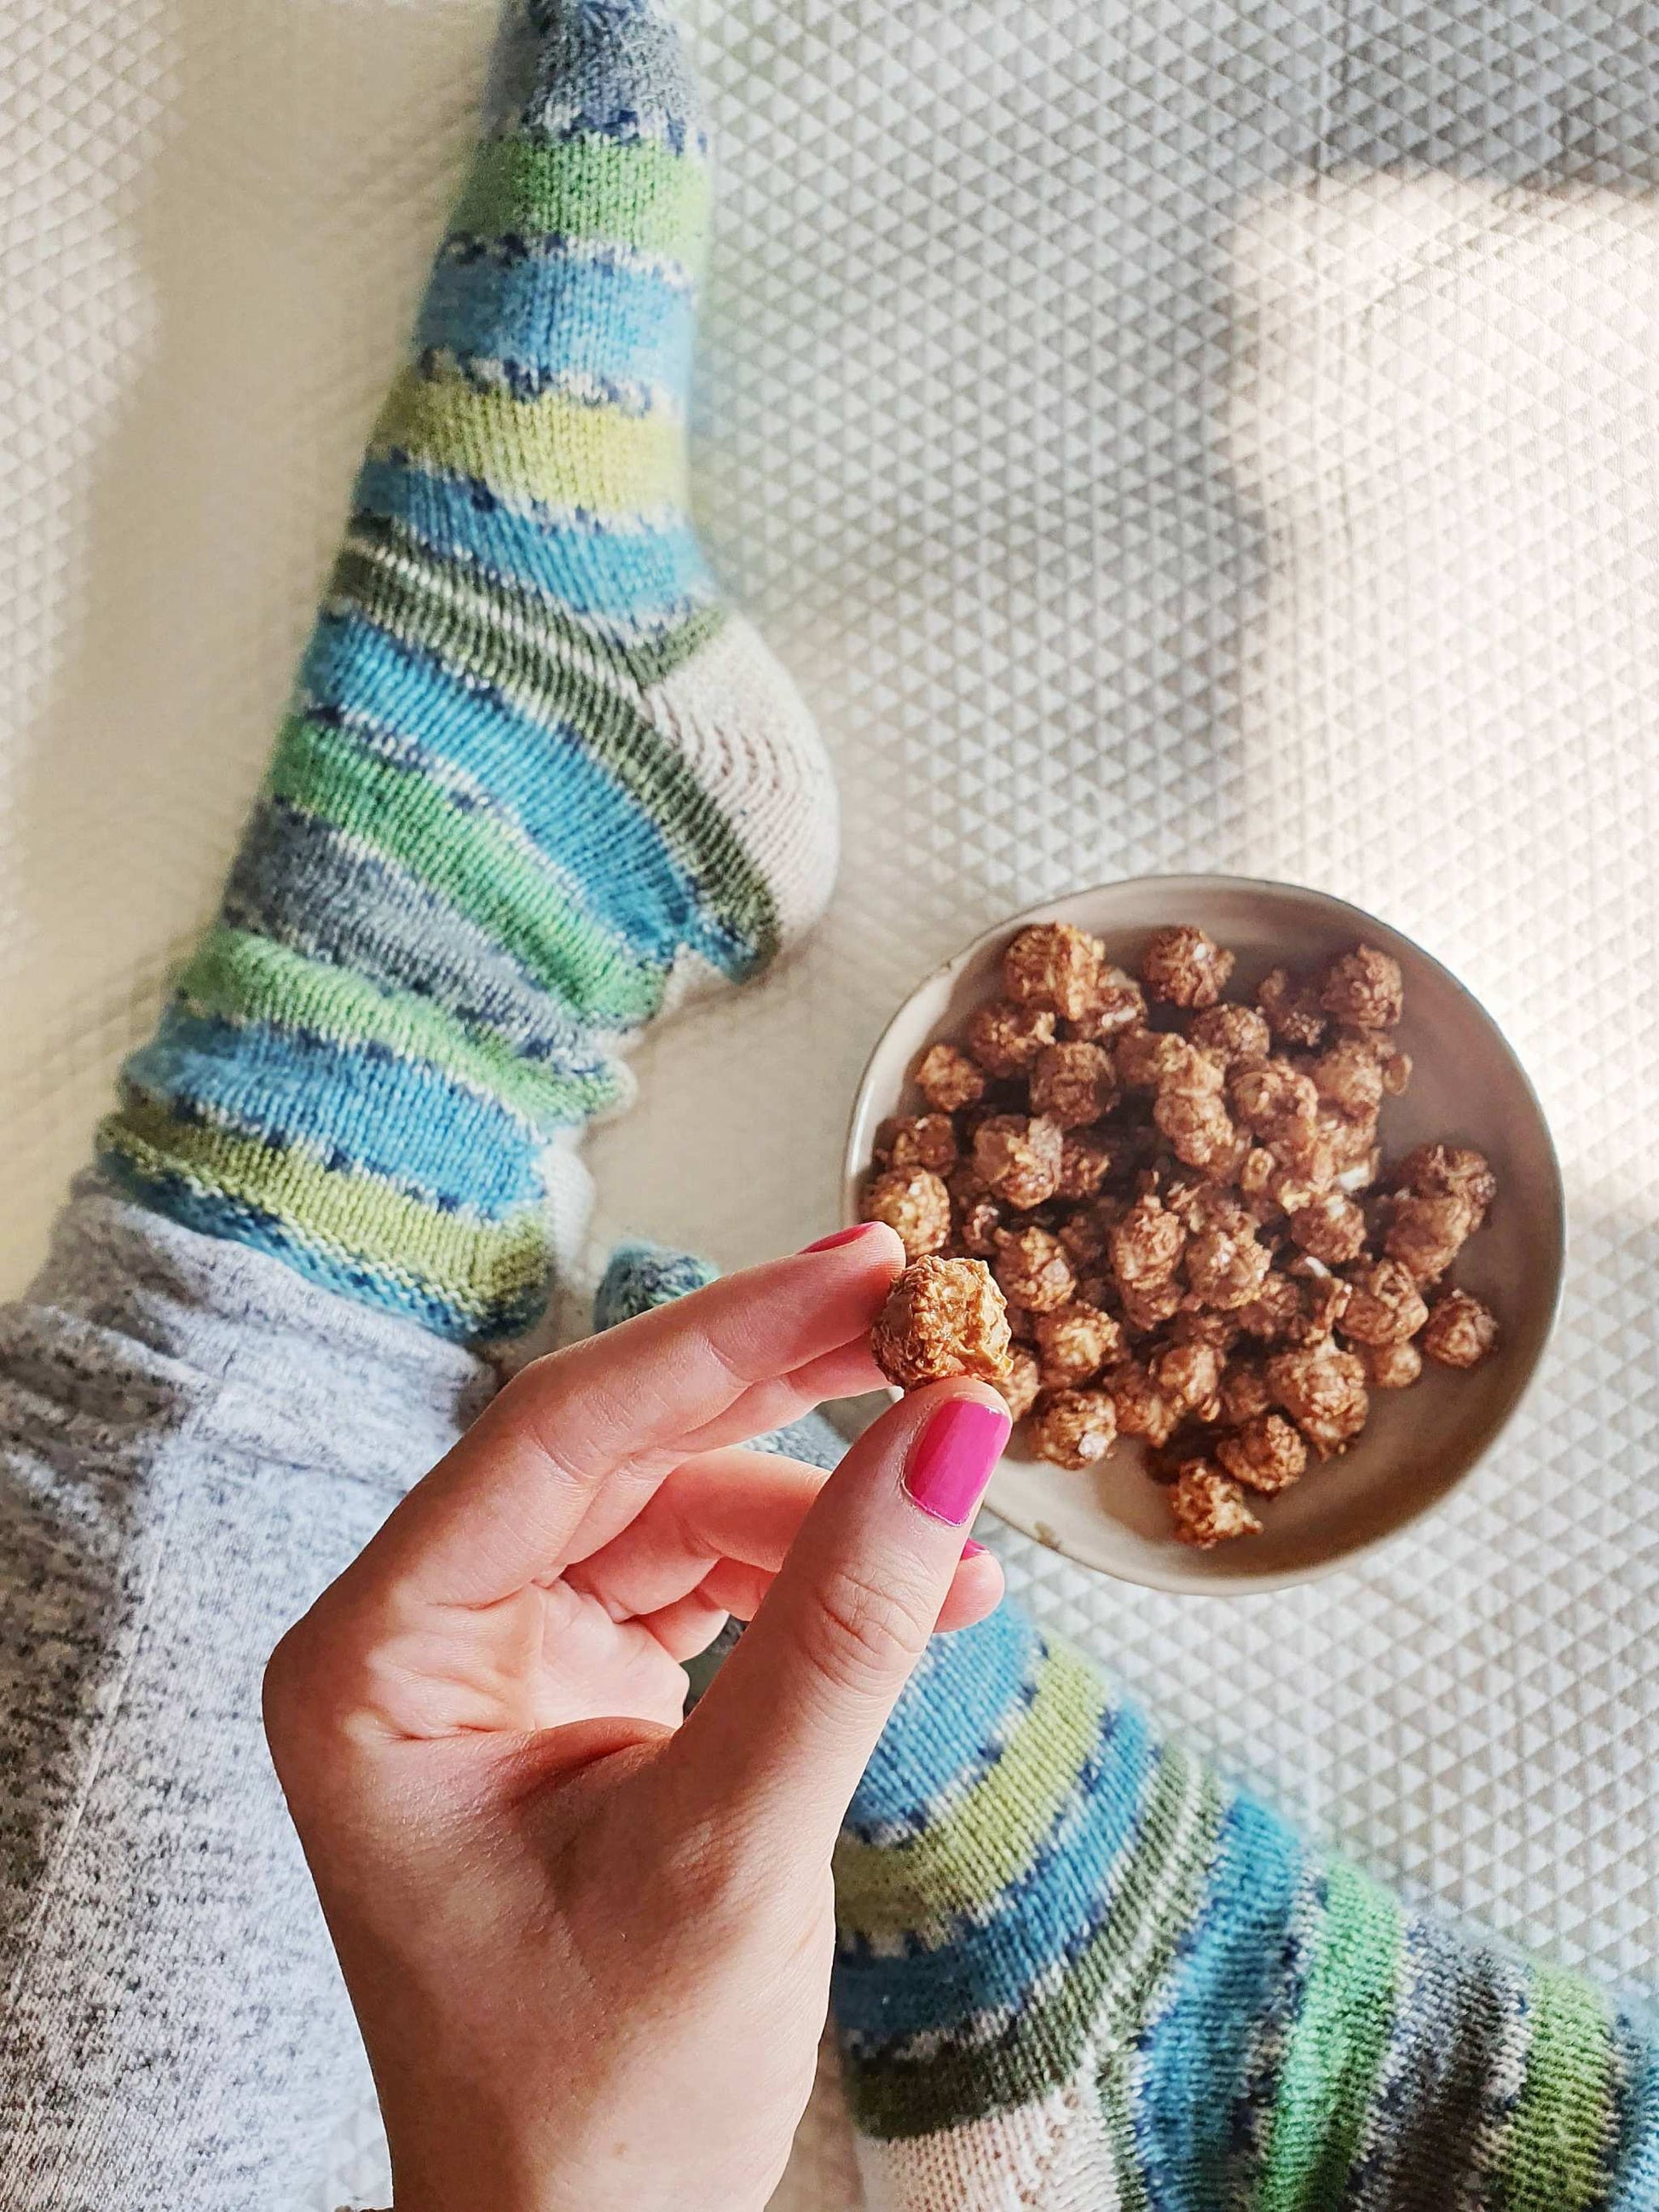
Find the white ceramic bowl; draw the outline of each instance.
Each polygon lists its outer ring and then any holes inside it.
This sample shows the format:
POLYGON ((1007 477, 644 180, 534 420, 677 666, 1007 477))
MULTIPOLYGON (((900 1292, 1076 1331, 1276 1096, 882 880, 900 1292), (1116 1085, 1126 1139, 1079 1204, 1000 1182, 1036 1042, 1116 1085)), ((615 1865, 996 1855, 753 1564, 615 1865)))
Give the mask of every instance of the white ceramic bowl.
POLYGON ((1391 953, 1404 971, 1406 1011, 1400 1035, 1415 1065, 1408 1094, 1386 1103, 1382 1127, 1386 1159, 1432 1138, 1474 1145, 1490 1159, 1499 1192, 1488 1222, 1461 1254, 1453 1278, 1491 1304, 1503 1328, 1498 1352, 1477 1370, 1458 1374, 1426 1363, 1424 1378, 1407 1392, 1374 1393, 1371 1419, 1352 1449, 1263 1505, 1264 1533, 1202 1553, 1178 1544, 1170 1533, 1167 1495, 1143 1472, 1141 1446, 1126 1439, 1094 1470, 1071 1473, 1012 1449, 994 1474, 986 1502, 1006 1522, 1069 1558, 1137 1583, 1176 1592, 1267 1591, 1316 1576, 1383 1542, 1439 1503, 1490 1449, 1516 1408, 1547 1345, 1559 1302, 1565 1242, 1560 1172, 1541 1109, 1524 1072, 1491 1017, 1444 967, 1389 926, 1333 896, 1297 886, 1221 877, 1143 878, 1079 892, 1002 921, 926 979, 895 1015, 874 1050, 859 1089, 846 1154, 845 1219, 855 1222, 876 1128, 884 1117, 920 1109, 910 1073, 927 1044, 959 1037, 973 1008, 1000 994, 1000 955, 1015 932, 1034 921, 1067 920, 1103 938, 1113 959, 1133 973, 1149 933, 1170 923, 1196 923, 1238 957, 1227 996, 1248 998, 1270 967, 1308 968, 1362 941, 1391 953))

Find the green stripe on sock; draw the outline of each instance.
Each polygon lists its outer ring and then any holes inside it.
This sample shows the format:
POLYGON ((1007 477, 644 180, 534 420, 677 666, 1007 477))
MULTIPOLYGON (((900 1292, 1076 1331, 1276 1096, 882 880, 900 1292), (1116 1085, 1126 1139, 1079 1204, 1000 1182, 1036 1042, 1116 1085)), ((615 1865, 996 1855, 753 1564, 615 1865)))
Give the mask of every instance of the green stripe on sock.
POLYGON ((708 164, 647 140, 627 143, 597 135, 546 143, 510 135, 482 146, 451 223, 451 234, 488 240, 552 235, 604 241, 679 261, 693 276, 700 269, 709 213, 710 179, 708 164))
POLYGON ((911 2063, 896 2055, 848 2069, 848 2087, 860 2130, 879 2139, 912 2138, 1034 2101, 1069 2079, 1090 2037, 1098 2030, 1125 2039, 1133 2034, 1166 1961, 1165 1942, 1177 1941, 1196 1904, 1219 1833, 1226 1800, 1219 1784, 1176 1747, 1164 1751, 1149 1790, 1131 1850, 1101 1927, 1051 1990, 1043 1990, 993 2042, 945 2050, 911 2063), (1166 1915, 1170 1926, 1152 1941, 1152 1923, 1166 1915))
POLYGON ((202 1122, 180 1121, 153 1100, 130 1091, 118 1116, 105 1122, 100 1143, 150 1183, 181 1176, 205 1193, 223 1194, 284 1222, 300 1239, 343 1263, 364 1263, 399 1281, 430 1288, 476 1328, 486 1328, 501 1308, 519 1306, 543 1282, 546 1267, 546 1229, 539 1205, 501 1223, 487 1223, 434 1207, 397 1190, 381 1177, 364 1171, 327 1169, 300 1146, 280 1148, 202 1122))
POLYGON ((520 637, 546 658, 569 656, 575 665, 605 680, 614 674, 641 690, 660 682, 689 659, 723 627, 727 618, 724 607, 700 607, 659 636, 623 640, 603 635, 562 605, 492 573, 483 576, 462 559, 436 553, 399 521, 359 515, 337 563, 330 589, 331 598, 349 600, 384 627, 391 627, 381 609, 395 610, 405 587, 489 623, 504 641, 520 637))
POLYGON ((1133 2154, 1133 2112, 1127 2066, 1122 2053, 1115 2051, 1097 2074, 1097 2090, 1104 2130, 1110 2147, 1115 2188, 1114 2212, 1146 2212, 1147 2199, 1145 2183, 1133 2154))
POLYGON ((270 772, 271 794, 331 823, 377 853, 397 861, 487 932, 542 985, 587 1019, 611 1028, 629 1029, 647 1021, 660 1003, 665 977, 636 960, 575 909, 544 864, 504 826, 481 814, 463 812, 432 779, 371 752, 360 737, 301 717, 286 724, 270 772))
POLYGON ((957 1803, 908 1843, 892 1848, 870 1847, 844 1834, 834 1857, 837 1914, 842 1923, 875 1942, 918 1933, 918 1899, 937 1900, 940 1914, 988 1907, 1027 1866, 1071 1791, 1097 1738, 1107 1701, 1103 1683, 1093 1669, 1065 1647, 1055 1647, 1039 1668, 1033 1700, 999 1759, 957 1803))
POLYGON ((543 641, 504 630, 487 605, 459 604, 452 590, 437 588, 430 575, 410 568, 360 566, 348 555, 341 571, 353 590, 349 602, 403 643, 429 651, 458 672, 500 691, 507 702, 552 730, 575 728, 593 756, 647 814, 696 886, 705 911, 750 952, 757 966, 769 960, 779 948, 780 927, 774 895, 720 807, 680 751, 621 691, 566 659, 543 641))
POLYGON ((1607 2009, 1597 1992, 1577 1977, 1541 1966, 1533 1970, 1532 2029, 1525 2078, 1499 2170, 1499 2204, 1505 2212, 1585 2212, 1603 2202, 1618 2138, 1614 2097, 1616 2058, 1607 2009))
POLYGON ((665 415, 635 416, 551 390, 525 399, 501 391, 481 391, 455 374, 428 374, 410 366, 395 381, 370 438, 371 456, 400 452, 417 464, 477 480, 505 497, 616 519, 686 507, 689 489, 684 427, 665 415))
POLYGON ((1353 2160, 1389 2038, 1398 1983, 1401 1924, 1399 1907, 1378 1886, 1341 1862, 1333 1862, 1328 1870, 1325 1908, 1304 2004, 1290 2036, 1272 2123, 1266 2165, 1253 2212, 1319 2212, 1335 2204, 1353 2160))
POLYGON ((354 973, 250 933, 221 927, 210 933, 178 981, 177 994, 191 1012, 234 1020, 256 1020, 313 1034, 338 1045, 380 1044, 405 1058, 423 1060, 453 1080, 491 1097, 520 1117, 538 1139, 589 1117, 615 1098, 620 1084, 590 1077, 567 1078, 545 1071, 489 1039, 472 1036, 428 1000, 382 991, 354 973))
POLYGON ((1226 1797, 1218 1780, 1183 1751, 1164 1755, 1173 1786, 1178 1780, 1182 1794, 1161 1816, 1166 1831, 1164 1850, 1138 1855, 1096 1946, 1103 1971, 1091 2025, 1099 2035, 1127 2044, 1138 2035, 1176 1947, 1196 1911, 1203 1881, 1220 1836, 1226 1797))

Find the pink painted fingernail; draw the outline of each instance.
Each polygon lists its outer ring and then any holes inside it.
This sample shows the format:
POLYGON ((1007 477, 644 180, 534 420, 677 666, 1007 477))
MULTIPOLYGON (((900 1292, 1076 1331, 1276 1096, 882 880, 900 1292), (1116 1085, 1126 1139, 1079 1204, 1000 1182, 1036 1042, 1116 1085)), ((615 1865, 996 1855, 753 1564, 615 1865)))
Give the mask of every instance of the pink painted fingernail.
POLYGON ((852 1225, 821 1238, 804 1248, 800 1256, 836 1249, 866 1235, 878 1224, 866 1222, 852 1225))
POLYGON ((939 1408, 927 1422, 912 1448, 902 1485, 911 1501, 931 1517, 955 1527, 969 1522, 1010 1433, 1011 1422, 1006 1411, 974 1400, 953 1399, 939 1408))
POLYGON ((961 1556, 965 1559, 985 1556, 986 1547, 975 1540, 969 1538, 964 1543, 961 1556))

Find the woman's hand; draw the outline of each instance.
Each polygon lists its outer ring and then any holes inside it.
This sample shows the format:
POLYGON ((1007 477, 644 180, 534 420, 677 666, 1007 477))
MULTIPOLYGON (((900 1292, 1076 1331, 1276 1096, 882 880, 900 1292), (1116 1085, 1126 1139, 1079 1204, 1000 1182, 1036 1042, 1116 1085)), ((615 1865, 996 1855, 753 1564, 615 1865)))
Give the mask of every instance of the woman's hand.
POLYGON ((714 2212, 762 2206, 781 2172, 812 2079, 832 1954, 831 1846, 859 1775, 930 1632, 982 1618, 1001 1594, 995 1561, 963 1550, 967 1525, 1008 1425, 994 1393, 963 1381, 916 1393, 878 1420, 832 1475, 739 1447, 824 1399, 876 1386, 866 1334, 902 1259, 896 1237, 875 1225, 848 1242, 756 1268, 537 1364, 519 1376, 279 1646, 266 1675, 267 1732, 366 2038, 392 2148, 398 2212, 714 2212), (755 1623, 683 1726, 684 1660, 705 1647, 729 1613, 755 1623))

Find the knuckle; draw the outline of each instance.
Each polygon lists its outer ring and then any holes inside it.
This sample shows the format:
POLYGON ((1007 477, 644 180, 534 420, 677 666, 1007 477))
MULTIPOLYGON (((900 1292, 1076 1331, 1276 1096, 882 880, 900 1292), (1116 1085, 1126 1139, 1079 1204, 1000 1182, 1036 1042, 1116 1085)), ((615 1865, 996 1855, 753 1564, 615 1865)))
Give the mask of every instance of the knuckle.
POLYGON ((262 1723, 270 1755, 285 1787, 295 1769, 302 1763, 317 1722, 316 1662, 305 1621, 290 1629, 270 1654, 264 1671, 261 1689, 262 1723))
POLYGON ((262 1704, 265 1728, 272 1736, 284 1735, 302 1708, 302 1679, 307 1669, 301 1627, 290 1628, 270 1653, 264 1667, 262 1683, 262 1704))
POLYGON ((280 1754, 322 1737, 334 1725, 346 1700, 352 1654, 326 1618, 327 1595, 287 1630, 267 1658, 262 1678, 261 1700, 264 1727, 273 1753, 280 1754))
POLYGON ((720 1329, 711 1326, 702 1337, 702 1348, 720 1375, 725 1387, 738 1396, 764 1377, 750 1372, 750 1364, 743 1358, 739 1351, 727 1344, 720 1329))
POLYGON ((931 1626, 917 1604, 902 1590, 884 1586, 850 1567, 837 1567, 820 1589, 806 1623, 807 1656, 817 1670, 839 1691, 858 1693, 886 1687, 909 1672, 927 1643, 931 1626))
POLYGON ((719 1951, 750 1936, 764 1914, 769 1890, 775 1887, 774 1869, 744 1820, 726 1808, 718 1816, 702 1811, 690 1814, 684 1826, 659 1838, 651 1856, 649 1919, 659 1940, 666 1943, 708 1943, 719 1951))
POLYGON ((659 1869, 663 1894, 677 1918, 685 1919, 697 1915, 742 1911, 748 1904, 752 1890, 752 1878, 747 1859, 728 1824, 705 1818, 693 1821, 687 1831, 672 1838, 665 1846, 659 1869))

